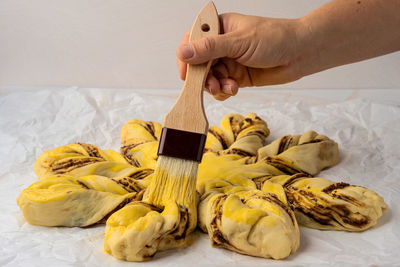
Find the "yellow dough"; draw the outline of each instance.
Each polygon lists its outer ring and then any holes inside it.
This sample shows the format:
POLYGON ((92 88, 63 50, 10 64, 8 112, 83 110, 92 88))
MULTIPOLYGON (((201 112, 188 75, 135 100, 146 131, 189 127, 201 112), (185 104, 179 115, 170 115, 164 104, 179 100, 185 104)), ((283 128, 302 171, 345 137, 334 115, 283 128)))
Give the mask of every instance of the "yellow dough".
MULTIPOLYGON (((159 123, 131 120, 122 127, 121 134, 122 145, 120 153, 110 150, 102 150, 93 145, 79 143, 67 145, 43 152, 34 164, 34 170, 40 180, 23 191, 17 201, 27 221, 32 224, 50 226, 85 226, 106 221, 104 250, 118 259, 129 261, 147 261, 158 251, 186 246, 191 238, 191 234, 197 226, 209 235, 212 246, 224 248, 240 253, 264 258, 283 259, 296 251, 300 244, 299 224, 310 228, 330 230, 363 231, 375 225, 387 206, 382 198, 374 192, 363 187, 333 182, 327 179, 312 177, 324 169, 336 165, 339 161, 338 143, 312 130, 300 135, 287 135, 265 145, 265 141, 270 132, 266 122, 252 112, 245 116, 234 114, 224 116, 219 127, 211 126, 208 133, 202 162, 199 166, 196 186, 197 196, 193 196, 184 205, 169 201, 154 204, 149 192, 157 159, 157 149, 162 127, 159 123)), ((169 192, 164 192, 163 199, 168 199, 169 192)), ((188 197, 181 193, 183 199, 188 197)))
POLYGON ((121 147, 121 153, 125 160, 134 166, 154 169, 156 164, 157 158, 157 153, 158 143, 162 128, 160 124, 155 122, 146 122, 139 120, 131 120, 122 127, 121 132, 121 138, 123 147, 121 147))
MULTIPOLYGON (((370 190, 363 187, 350 185, 342 182, 338 183, 333 182, 327 179, 316 177, 315 178, 303 177, 300 175, 292 176, 278 176, 271 178, 268 182, 281 184, 285 189, 287 196, 293 207, 299 224, 312 228, 335 230, 360 231, 366 230, 377 223, 378 218, 382 216, 382 211, 388 208, 382 197, 370 190)), ((269 192, 268 185, 263 185, 262 191, 269 192)))
POLYGON ((336 165, 339 161, 339 155, 337 143, 325 136, 312 131, 308 131, 302 135, 297 135, 293 136, 289 135, 280 138, 274 141, 270 144, 258 150, 258 159, 263 160, 289 174, 302 173, 306 173, 311 175, 315 175, 325 168, 336 165))
POLYGON ((107 221, 104 247, 106 252, 121 260, 132 261, 143 261, 148 260, 158 251, 168 249, 181 247, 185 245, 187 238, 187 234, 188 228, 194 227, 189 224, 191 224, 188 211, 173 203, 166 205, 163 210, 144 202, 132 202, 112 215, 107 221))
POLYGON ((141 199, 142 192, 138 193, 136 192, 130 193, 116 182, 106 177, 93 175, 77 178, 62 175, 60 176, 50 176, 39 181, 33 184, 23 191, 18 198, 17 202, 21 209, 25 218, 30 224, 48 226, 78 226, 83 227, 105 221, 112 213, 133 200, 137 199, 141 199))
MULTIPOLYGON (((180 211, 180 216, 172 218, 177 222, 173 224, 166 223, 164 212, 153 210, 150 222, 145 224, 141 230, 129 231, 132 227, 136 229, 135 225, 139 224, 138 220, 146 220, 151 215, 136 216, 135 212, 140 209, 134 209, 128 206, 119 211, 107 221, 105 245, 105 251, 113 255, 118 258, 122 258, 131 261, 139 261, 146 260, 149 256, 154 254, 158 250, 183 246, 185 243, 185 238, 194 230, 197 223, 197 213, 194 201, 188 201, 194 204, 186 207, 176 206, 180 211), (133 219, 123 225, 112 226, 110 221, 120 217, 129 217, 126 213, 132 213, 133 218, 141 218, 139 219, 133 219), (182 238, 178 239, 170 234, 175 232, 173 225, 187 225, 183 230, 182 238), (126 244, 133 244, 134 248, 126 250, 120 248, 120 243, 115 240, 122 240, 126 244), (153 228, 156 221, 165 226, 156 232, 153 228), (159 240, 171 240, 166 243, 159 240), (137 247, 135 246, 138 244, 144 244, 137 247), (114 231, 117 227, 118 231, 114 231)), ((230 156, 234 156, 238 153, 245 155, 255 155, 258 148, 262 145, 265 138, 269 133, 266 123, 253 113, 245 117, 235 114, 228 114, 223 120, 221 124, 225 126, 218 135, 211 130, 208 135, 208 140, 206 144, 206 150, 210 150, 210 157, 216 157, 221 152, 230 156), (222 147, 226 146, 226 151, 220 151, 209 149, 216 142, 223 142, 222 147), (249 144, 254 143, 252 150, 241 139, 249 140, 249 144), (215 141, 211 142, 211 136, 215 137, 215 141), (221 141, 223 137, 227 141, 221 141)), ((125 159, 130 162, 133 162, 135 166, 143 166, 143 159, 146 159, 145 166, 148 166, 148 159, 154 159, 153 166, 157 158, 156 153, 157 145, 153 145, 159 138, 160 132, 153 129, 159 129, 159 125, 155 123, 144 122, 136 120, 133 120, 123 127, 121 135, 124 146, 121 151, 125 159), (146 146, 147 149, 141 150, 135 150, 140 146, 146 146), (140 136, 144 136, 143 140, 140 136)), ((152 204, 147 198, 145 193, 144 202, 152 204)))
POLYGON ((199 204, 199 224, 207 229, 213 246, 218 247, 223 247, 244 254, 261 257, 277 259, 282 259, 296 251, 299 246, 300 237, 297 223, 293 212, 287 204, 279 200, 275 195, 257 190, 248 190, 227 194, 223 194, 219 193, 210 195, 199 204))
POLYGON ((78 143, 59 147, 52 150, 46 151, 41 154, 34 164, 34 170, 37 176, 41 179, 51 175, 65 174, 77 168, 93 164, 93 163, 109 161, 124 163, 128 163, 121 155, 114 151, 110 150, 101 150, 97 147, 93 145, 78 143))

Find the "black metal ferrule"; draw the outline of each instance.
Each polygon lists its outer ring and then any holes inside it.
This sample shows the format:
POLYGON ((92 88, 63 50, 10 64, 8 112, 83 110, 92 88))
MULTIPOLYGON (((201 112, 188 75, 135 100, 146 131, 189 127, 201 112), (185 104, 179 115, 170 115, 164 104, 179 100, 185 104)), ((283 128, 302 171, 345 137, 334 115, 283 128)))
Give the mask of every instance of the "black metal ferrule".
POLYGON ((169 128, 164 127, 162 130, 157 154, 172 157, 200 162, 202 158, 206 139, 206 135, 198 133, 191 132, 169 128))

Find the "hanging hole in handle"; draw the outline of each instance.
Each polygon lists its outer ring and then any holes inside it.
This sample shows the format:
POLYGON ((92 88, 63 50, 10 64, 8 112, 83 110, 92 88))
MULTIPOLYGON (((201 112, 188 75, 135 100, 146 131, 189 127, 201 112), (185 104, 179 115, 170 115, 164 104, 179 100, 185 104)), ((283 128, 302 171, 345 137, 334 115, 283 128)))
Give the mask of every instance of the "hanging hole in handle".
POLYGON ((209 25, 205 23, 206 24, 202 24, 201 26, 201 30, 204 32, 208 32, 210 30, 210 26, 209 25))

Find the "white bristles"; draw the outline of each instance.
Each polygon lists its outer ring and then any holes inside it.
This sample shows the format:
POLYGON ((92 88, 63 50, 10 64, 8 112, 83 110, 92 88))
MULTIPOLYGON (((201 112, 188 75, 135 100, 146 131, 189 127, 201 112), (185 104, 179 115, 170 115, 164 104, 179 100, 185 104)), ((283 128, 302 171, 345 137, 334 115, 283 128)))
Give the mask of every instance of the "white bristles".
POLYGON ((149 188, 148 201, 157 206, 161 207, 170 201, 174 201, 178 204, 187 207, 187 208, 191 206, 195 203, 196 189, 196 180, 198 168, 198 162, 165 156, 160 155, 158 159, 151 183, 149 188))

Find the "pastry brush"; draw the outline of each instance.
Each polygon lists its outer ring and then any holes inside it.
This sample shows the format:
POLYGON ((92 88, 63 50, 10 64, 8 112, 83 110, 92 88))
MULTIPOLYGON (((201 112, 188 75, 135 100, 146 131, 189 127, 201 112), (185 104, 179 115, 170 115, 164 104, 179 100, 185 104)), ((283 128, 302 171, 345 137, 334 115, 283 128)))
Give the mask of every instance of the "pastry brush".
MULTIPOLYGON (((188 64, 187 69, 186 77, 183 88, 175 104, 164 119, 163 126, 158 149, 158 158, 152 181, 149 188, 148 201, 157 206, 163 206, 169 201, 175 201, 178 205, 182 205, 187 207, 194 203, 195 198, 196 182, 198 165, 202 158, 208 127, 208 122, 204 111, 203 100, 203 92, 206 78, 210 68, 212 61, 201 64, 188 64)), ((216 35, 219 33, 219 22, 217 10, 211 0, 203 8, 197 16, 191 30, 189 41, 194 41, 204 37, 216 35)))

